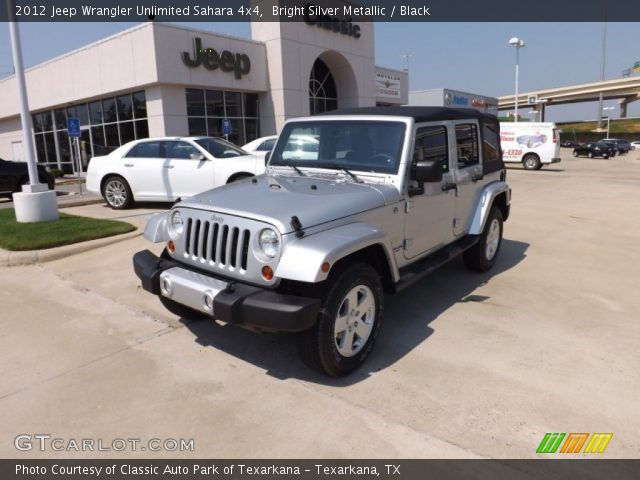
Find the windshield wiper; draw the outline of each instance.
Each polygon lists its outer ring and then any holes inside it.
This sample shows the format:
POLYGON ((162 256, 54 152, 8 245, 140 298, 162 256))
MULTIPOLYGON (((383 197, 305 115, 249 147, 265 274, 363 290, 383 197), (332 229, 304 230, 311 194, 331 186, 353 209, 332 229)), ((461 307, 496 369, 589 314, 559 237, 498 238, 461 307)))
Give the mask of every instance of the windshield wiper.
POLYGON ((282 166, 289 167, 293 169, 301 176, 306 176, 306 174, 295 165, 290 163, 279 163, 274 165, 275 166, 282 166))
POLYGON ((362 180, 353 173, 348 169, 343 167, 337 167, 342 171, 346 173, 357 183, 364 183, 364 181, 362 180))

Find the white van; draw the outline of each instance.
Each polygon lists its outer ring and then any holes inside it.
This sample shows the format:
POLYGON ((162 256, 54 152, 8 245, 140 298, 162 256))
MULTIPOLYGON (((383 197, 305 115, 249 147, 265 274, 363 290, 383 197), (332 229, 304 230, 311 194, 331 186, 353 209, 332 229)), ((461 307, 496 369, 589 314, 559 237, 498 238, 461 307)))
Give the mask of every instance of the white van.
POLYGON ((504 162, 515 162, 522 163, 525 169, 532 170, 539 170, 543 165, 560 162, 560 151, 559 132, 554 123, 510 122, 500 122, 501 144, 504 162))

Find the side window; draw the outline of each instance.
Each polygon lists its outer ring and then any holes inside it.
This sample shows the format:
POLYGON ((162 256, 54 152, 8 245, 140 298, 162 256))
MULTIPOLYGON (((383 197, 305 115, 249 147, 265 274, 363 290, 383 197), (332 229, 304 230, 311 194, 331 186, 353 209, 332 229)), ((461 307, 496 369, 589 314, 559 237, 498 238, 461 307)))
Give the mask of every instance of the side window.
POLYGON ((135 151, 135 156, 139 158, 161 158, 161 146, 160 142, 156 141, 146 142, 140 143, 136 146, 135 151))
POLYGON ((476 124, 458 124, 455 129, 456 133, 456 140, 458 163, 458 168, 460 169, 472 166, 479 165, 480 161, 479 158, 478 135, 476 124))
POLYGON ((449 172, 449 161, 447 135, 446 127, 442 126, 431 126, 417 128, 413 161, 416 162, 426 160, 432 160, 440 162, 444 173, 449 172))
POLYGON ((500 144, 497 126, 495 123, 485 121, 482 128, 483 144, 483 163, 499 161, 500 156, 500 144))
POLYGON ((188 143, 179 141, 169 141, 165 143, 166 153, 166 158, 177 159, 191 159, 192 154, 196 155, 200 155, 202 153, 192 145, 188 143))
POLYGON ((271 151, 273 148, 275 144, 276 139, 270 139, 261 143, 256 150, 259 151, 271 151))
POLYGON ((137 157, 137 153, 138 145, 135 145, 134 147, 130 149, 128 153, 126 155, 127 158, 133 158, 137 157))

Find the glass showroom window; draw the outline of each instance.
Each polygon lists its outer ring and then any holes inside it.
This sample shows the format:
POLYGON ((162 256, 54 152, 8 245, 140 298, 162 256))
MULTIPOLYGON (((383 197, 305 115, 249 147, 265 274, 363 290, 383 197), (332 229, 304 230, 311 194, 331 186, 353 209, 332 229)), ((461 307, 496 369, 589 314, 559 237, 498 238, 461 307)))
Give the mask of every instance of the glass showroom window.
POLYGON ((203 136, 224 137, 222 125, 224 118, 229 118, 231 125, 231 133, 228 139, 236 145, 242 145, 258 138, 259 132, 258 94, 253 94, 229 91, 192 89, 186 89, 186 98, 189 136, 203 136))
POLYGON ((336 83, 330 70, 326 64, 318 58, 313 65, 309 80, 309 96, 310 114, 314 115, 337 109, 338 105, 336 83))
POLYGON ((38 162, 61 168, 69 174, 77 169, 72 163, 72 145, 67 130, 67 118, 72 117, 80 119, 81 131, 80 141, 82 164, 85 171, 91 157, 107 154, 131 140, 149 137, 145 91, 140 91, 93 101, 34 114, 33 120, 36 150, 38 162))

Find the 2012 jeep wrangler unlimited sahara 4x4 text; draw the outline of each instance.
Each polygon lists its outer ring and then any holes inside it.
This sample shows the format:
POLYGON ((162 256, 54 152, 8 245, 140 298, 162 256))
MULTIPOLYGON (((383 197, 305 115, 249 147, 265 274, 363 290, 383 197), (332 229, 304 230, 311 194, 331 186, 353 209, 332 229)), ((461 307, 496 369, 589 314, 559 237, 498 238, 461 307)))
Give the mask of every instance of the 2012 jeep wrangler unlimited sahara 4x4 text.
POLYGON ((146 250, 134 255, 134 267, 144 289, 158 296, 168 310, 183 317, 205 316, 260 331, 298 331, 299 352, 306 363, 336 377, 361 366, 372 349, 383 319, 384 294, 405 288, 461 253, 468 268, 484 272, 493 266, 501 244, 504 222, 509 217, 510 197, 500 146, 499 124, 495 117, 474 110, 431 107, 378 107, 336 111, 329 114, 287 121, 268 160, 266 174, 208 191, 177 203, 169 211, 151 217, 144 234, 149 241, 167 243, 160 258, 146 250))

